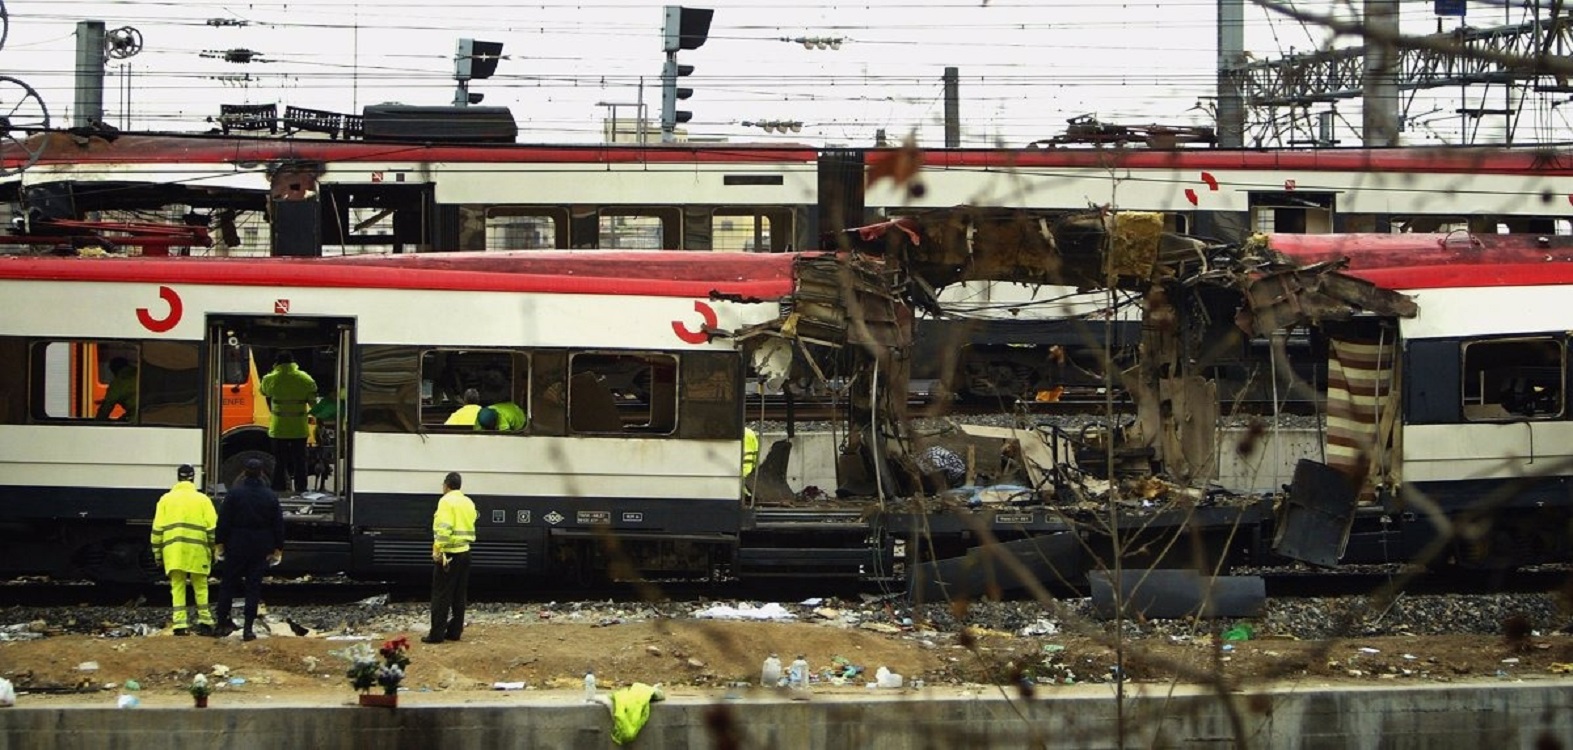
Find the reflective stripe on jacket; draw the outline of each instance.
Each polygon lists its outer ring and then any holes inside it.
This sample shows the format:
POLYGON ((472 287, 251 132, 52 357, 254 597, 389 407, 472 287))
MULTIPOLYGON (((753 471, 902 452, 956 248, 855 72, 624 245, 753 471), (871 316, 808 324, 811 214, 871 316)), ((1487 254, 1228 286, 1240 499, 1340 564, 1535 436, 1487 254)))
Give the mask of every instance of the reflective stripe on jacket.
POLYGON ((158 501, 149 541, 156 561, 160 561, 166 573, 177 570, 206 575, 211 571, 211 555, 217 518, 212 501, 189 481, 180 481, 158 501))
POLYGON ((434 547, 440 551, 449 554, 468 552, 476 537, 475 528, 477 513, 473 501, 458 490, 449 490, 440 498, 433 520, 434 547))
POLYGON ((267 398, 272 417, 268 433, 270 437, 288 439, 302 439, 308 437, 309 431, 307 415, 316 401, 317 387, 313 378, 294 363, 279 364, 261 380, 261 394, 267 398))
POLYGON ((741 475, 745 478, 749 476, 758 464, 760 451, 760 439, 757 433, 751 428, 745 428, 743 442, 743 454, 741 475))

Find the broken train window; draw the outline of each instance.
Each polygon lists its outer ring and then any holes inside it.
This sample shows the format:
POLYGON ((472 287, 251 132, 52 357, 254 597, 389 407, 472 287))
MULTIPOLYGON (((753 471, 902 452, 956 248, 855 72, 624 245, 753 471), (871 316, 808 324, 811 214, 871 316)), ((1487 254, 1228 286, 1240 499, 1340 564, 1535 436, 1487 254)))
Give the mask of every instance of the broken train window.
POLYGON ((569 429, 575 433, 617 433, 672 434, 676 424, 677 402, 677 358, 671 355, 622 353, 586 353, 572 354, 569 365, 568 406, 569 429))
POLYGON ((1466 421, 1483 421, 1523 418, 1548 419, 1563 414, 1566 360, 1563 342, 1549 336, 1539 337, 1472 341, 1464 343, 1462 388, 1463 410, 1466 421))

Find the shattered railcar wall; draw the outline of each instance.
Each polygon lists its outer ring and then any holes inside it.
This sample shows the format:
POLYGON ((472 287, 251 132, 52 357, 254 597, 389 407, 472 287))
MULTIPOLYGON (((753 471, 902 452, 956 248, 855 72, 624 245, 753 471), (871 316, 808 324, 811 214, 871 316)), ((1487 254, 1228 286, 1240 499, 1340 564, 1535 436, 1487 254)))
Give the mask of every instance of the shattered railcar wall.
POLYGON ((1336 261, 1302 265, 1273 250, 1264 236, 1239 245, 1214 245, 1200 239, 1164 232, 1161 214, 1098 211, 1053 219, 1027 211, 959 206, 849 231, 844 241, 882 255, 912 274, 915 303, 936 305, 931 290, 968 280, 1074 285, 1081 289, 1118 288, 1142 294, 1143 330, 1136 364, 1119 375, 1136 406, 1137 422, 1124 435, 1130 447, 1151 448, 1164 473, 1181 484, 1202 485, 1216 477, 1218 390, 1208 373, 1220 351, 1243 348, 1249 338, 1313 326, 1327 327, 1338 344, 1333 349, 1342 381, 1334 386, 1330 462, 1353 478, 1379 482, 1389 471, 1369 456, 1391 456, 1391 416, 1395 409, 1390 356, 1360 348, 1372 335, 1370 320, 1414 316, 1414 300, 1343 273, 1344 264, 1336 261))
MULTIPOLYGON (((905 424, 913 318, 911 310, 898 295, 905 279, 885 263, 852 253, 801 255, 794 265, 794 291, 783 303, 780 318, 735 332, 734 337, 762 377, 832 389, 846 387, 850 450, 857 452, 862 460, 842 463, 848 466, 862 465, 880 473, 871 483, 858 485, 882 496, 901 490, 899 480, 889 472, 889 461, 874 461, 874 456, 901 456, 907 443, 905 424)), ((792 500, 783 478, 765 481, 765 493, 755 492, 757 502, 792 500)), ((858 478, 841 476, 842 484, 858 478)), ((764 463, 776 466, 767 456, 764 463)))

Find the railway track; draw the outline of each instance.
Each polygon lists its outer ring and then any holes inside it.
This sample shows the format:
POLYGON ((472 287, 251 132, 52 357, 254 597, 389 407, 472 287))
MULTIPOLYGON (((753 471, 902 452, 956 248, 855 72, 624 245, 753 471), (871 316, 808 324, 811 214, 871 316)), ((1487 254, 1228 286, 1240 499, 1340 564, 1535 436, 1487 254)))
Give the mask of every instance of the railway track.
MULTIPOLYGON (((471 601, 499 603, 693 601, 720 599, 752 601, 802 601, 814 597, 869 598, 904 598, 906 592, 898 585, 848 581, 784 580, 661 581, 521 589, 478 578, 472 584, 471 601)), ((1268 598, 1324 598, 1368 595, 1398 586, 1398 591, 1414 595, 1477 595, 1507 593, 1542 593, 1573 588, 1573 566, 1552 566, 1507 572, 1448 570, 1408 574, 1395 564, 1390 570, 1320 571, 1293 569, 1232 573, 1263 577, 1268 598)), ((169 600, 167 583, 119 584, 19 580, 0 584, 0 608, 160 606, 169 600)), ((342 605, 347 606, 428 601, 430 581, 413 579, 373 581, 342 579, 270 580, 264 584, 264 600, 272 606, 342 605)), ((1060 585, 1062 596, 1088 596, 1087 588, 1067 589, 1060 585)))

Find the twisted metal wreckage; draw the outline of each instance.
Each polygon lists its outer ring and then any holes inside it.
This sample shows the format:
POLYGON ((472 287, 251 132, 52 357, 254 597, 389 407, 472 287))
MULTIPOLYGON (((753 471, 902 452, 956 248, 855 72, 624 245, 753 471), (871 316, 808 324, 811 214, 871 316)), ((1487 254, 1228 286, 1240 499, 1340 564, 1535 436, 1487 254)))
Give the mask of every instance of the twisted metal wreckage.
MULTIPOLYGON (((1018 210, 957 207, 853 229, 826 239, 827 249, 845 250, 841 262, 804 270, 795 305, 780 321, 737 333, 767 377, 826 379, 806 344, 853 348, 867 354, 850 380, 873 385, 847 388, 851 417, 850 450, 864 459, 841 462, 842 496, 852 487, 880 497, 881 509, 960 509, 966 502, 1005 513, 1028 506, 1046 506, 1066 530, 1090 523, 1108 529, 1107 508, 1142 518, 1137 532, 1157 529, 1152 519, 1167 515, 1172 535, 1211 509, 1225 509, 1211 520, 1220 528, 1267 519, 1287 504, 1217 489, 1220 402, 1215 382, 1206 375, 1214 353, 1240 349, 1248 338, 1267 336, 1275 345, 1274 359, 1288 372, 1282 337, 1271 334, 1314 324, 1338 339, 1362 340, 1383 320, 1416 315, 1414 300, 1341 272, 1346 260, 1299 263, 1259 236, 1242 245, 1221 245, 1164 231, 1161 214, 1092 212, 1051 222, 1018 210), (1053 430, 967 428, 972 437, 994 438, 1018 463, 1028 491, 926 493, 922 468, 915 460, 920 437, 913 434, 906 417, 905 385, 912 308, 942 316, 937 290, 966 280, 1066 285, 1139 294, 1143 331, 1133 364, 1103 363, 1130 401, 1092 444, 1080 444, 1053 430)), ((1374 402, 1394 397, 1392 389, 1370 383, 1371 388, 1328 392, 1328 465, 1368 497, 1384 480, 1381 443, 1391 439, 1391 426, 1367 415, 1394 411, 1374 402)), ((1315 508, 1277 541, 1279 554, 1332 564, 1347 534, 1347 511, 1327 529, 1323 511, 1315 508)), ((1072 533, 1045 554, 1041 532, 1007 544, 1024 563, 1037 559, 1042 576, 1074 576, 1103 554, 1072 533)), ((795 495, 784 479, 787 445, 782 440, 760 468, 755 503, 791 503, 795 495)), ((931 562, 910 584, 921 592, 925 578, 955 581, 980 565, 977 549, 961 558, 931 562)), ((930 586, 934 596, 954 595, 930 586)))

